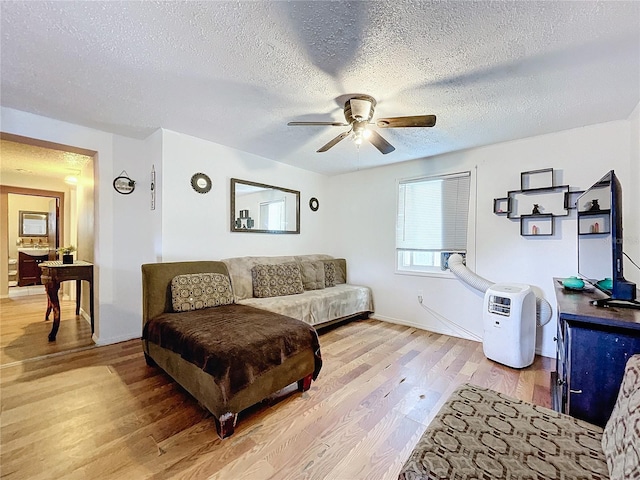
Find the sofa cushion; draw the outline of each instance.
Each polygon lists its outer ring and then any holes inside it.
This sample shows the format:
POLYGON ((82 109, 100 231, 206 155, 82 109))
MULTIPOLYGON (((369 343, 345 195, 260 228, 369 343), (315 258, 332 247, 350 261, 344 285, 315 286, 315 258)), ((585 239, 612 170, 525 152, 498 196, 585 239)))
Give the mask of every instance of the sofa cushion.
POLYGON ((633 474, 639 474, 640 468, 640 354, 632 356, 627 362, 623 379, 614 408, 604 430, 602 441, 602 448, 606 457, 611 480, 634 478, 633 474))
POLYGON ((171 282, 172 305, 174 312, 180 312, 200 309, 233 303, 233 294, 228 276, 218 273, 195 273, 175 276, 171 282))
POLYGON ((277 313, 301 320, 312 325, 320 325, 326 322, 360 313, 373 312, 373 300, 369 287, 346 284, 341 284, 331 288, 306 291, 302 294, 282 297, 260 298, 249 298, 236 302, 277 313))
POLYGON ((253 291, 254 297, 261 298, 299 294, 304 292, 299 263, 288 263, 272 265, 259 264, 254 266, 251 271, 252 275, 253 291))
POLYGON ((325 274, 324 263, 321 261, 316 261, 312 262, 300 262, 300 269, 304 291, 323 289, 325 288, 325 274))
POLYGON ((342 284, 346 283, 346 259, 327 259, 323 261, 325 268, 325 286, 329 287, 334 286, 338 284, 342 284))
POLYGON ((297 257, 291 256, 247 256, 243 257, 238 257, 223 259, 222 262, 227 266, 236 304, 240 300, 253 297, 253 289, 252 268, 257 265, 264 264, 274 265, 278 264, 295 262, 297 257))

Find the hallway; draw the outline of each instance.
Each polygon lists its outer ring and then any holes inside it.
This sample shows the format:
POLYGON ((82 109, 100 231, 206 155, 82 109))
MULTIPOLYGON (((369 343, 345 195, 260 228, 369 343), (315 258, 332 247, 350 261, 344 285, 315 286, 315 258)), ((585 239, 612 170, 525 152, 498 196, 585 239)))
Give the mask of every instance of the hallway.
POLYGON ((67 300, 61 300, 61 317, 60 328, 55 342, 49 342, 47 337, 52 325, 53 312, 50 316, 50 320, 45 322, 44 317, 47 304, 47 299, 45 294, 0 299, 0 366, 4 367, 9 364, 32 359, 55 353, 77 349, 94 345, 91 336, 91 326, 82 316, 75 317, 75 301, 67 300))

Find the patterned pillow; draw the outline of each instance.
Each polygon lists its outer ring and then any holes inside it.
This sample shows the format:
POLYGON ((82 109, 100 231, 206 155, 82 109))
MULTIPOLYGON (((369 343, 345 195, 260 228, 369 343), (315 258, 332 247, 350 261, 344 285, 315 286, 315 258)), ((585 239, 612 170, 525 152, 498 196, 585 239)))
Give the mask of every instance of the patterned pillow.
POLYGON ((189 274, 179 275, 173 278, 171 284, 172 304, 174 312, 182 312, 229 304, 233 303, 233 294, 228 276, 218 273, 197 273, 195 274, 189 274))
POLYGON ((325 289, 325 276, 324 263, 321 261, 310 261, 308 262, 301 262, 300 267, 303 286, 304 290, 310 290, 325 289))
POLYGON ((640 466, 640 444, 638 440, 640 433, 640 354, 635 354, 627 362, 623 379, 613 411, 605 427, 602 438, 602 448, 606 458, 611 480, 617 480, 639 478, 640 466))
POLYGON ((336 273, 335 264, 331 261, 323 261, 324 265, 325 287, 332 287, 336 285, 336 273))
POLYGON ((254 297, 259 298, 265 298, 303 293, 304 291, 300 270, 300 266, 296 263, 286 263, 282 264, 267 265, 263 264, 255 265, 252 269, 253 293, 254 297))
POLYGON ((325 266, 325 283, 327 287, 346 283, 346 259, 329 259, 327 260, 322 260, 325 266), (326 279, 328 275, 329 279, 326 279))

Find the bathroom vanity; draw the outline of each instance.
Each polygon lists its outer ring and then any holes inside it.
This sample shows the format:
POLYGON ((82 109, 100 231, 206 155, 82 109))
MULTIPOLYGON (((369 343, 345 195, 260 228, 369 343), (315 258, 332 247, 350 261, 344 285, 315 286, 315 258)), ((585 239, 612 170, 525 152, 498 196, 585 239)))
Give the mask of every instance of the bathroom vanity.
POLYGON ((18 248, 18 286, 41 285, 41 271, 39 267, 40 263, 48 260, 49 254, 48 249, 38 248, 18 248))

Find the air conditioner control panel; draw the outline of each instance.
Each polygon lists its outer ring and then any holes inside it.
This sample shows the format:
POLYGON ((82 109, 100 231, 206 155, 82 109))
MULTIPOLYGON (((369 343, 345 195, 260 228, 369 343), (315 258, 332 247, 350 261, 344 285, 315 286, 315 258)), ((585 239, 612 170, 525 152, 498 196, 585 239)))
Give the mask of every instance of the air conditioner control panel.
POLYGON ((511 308, 511 299, 509 298, 496 295, 489 295, 488 304, 488 311, 491 313, 497 314, 505 316, 510 316, 511 308))

